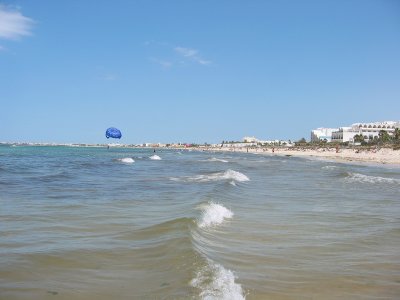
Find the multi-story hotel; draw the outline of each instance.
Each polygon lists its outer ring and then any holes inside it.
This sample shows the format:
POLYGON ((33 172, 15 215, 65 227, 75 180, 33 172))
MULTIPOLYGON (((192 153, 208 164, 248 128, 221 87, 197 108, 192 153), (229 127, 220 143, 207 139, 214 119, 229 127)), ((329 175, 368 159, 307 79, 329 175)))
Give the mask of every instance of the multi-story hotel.
POLYGON ((331 132, 338 131, 338 128, 318 128, 311 131, 311 142, 317 142, 326 140, 327 142, 331 142, 332 134, 333 133, 331 132))
POLYGON ((362 123, 356 123, 349 127, 341 127, 336 131, 332 132, 332 142, 354 142, 354 135, 363 135, 365 141, 371 140, 375 139, 379 137, 379 131, 383 130, 387 131, 389 135, 393 135, 396 128, 400 128, 400 122, 390 121, 383 121, 385 122, 362 123))

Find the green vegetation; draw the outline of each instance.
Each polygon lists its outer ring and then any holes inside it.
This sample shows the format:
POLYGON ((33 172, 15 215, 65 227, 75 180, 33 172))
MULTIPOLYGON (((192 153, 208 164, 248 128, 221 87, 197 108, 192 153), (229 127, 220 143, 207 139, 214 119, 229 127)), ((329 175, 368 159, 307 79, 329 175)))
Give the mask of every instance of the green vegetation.
POLYGON ((354 142, 359 143, 363 143, 364 141, 364 136, 362 134, 358 134, 354 136, 354 142))
POLYGON ((387 131, 384 130, 380 130, 378 136, 379 134, 379 140, 384 143, 388 142, 391 138, 387 131))
POLYGON ((353 147, 370 148, 371 146, 378 147, 391 147, 395 150, 400 150, 400 128, 396 128, 394 132, 389 133, 385 130, 380 130, 378 136, 369 136, 358 134, 354 136, 354 144, 350 142, 341 142, 343 143, 335 142, 328 142, 325 140, 316 141, 312 142, 307 142, 304 137, 294 143, 296 144, 294 145, 308 148, 321 147, 319 148, 331 147, 335 148, 336 146, 347 147, 353 147))

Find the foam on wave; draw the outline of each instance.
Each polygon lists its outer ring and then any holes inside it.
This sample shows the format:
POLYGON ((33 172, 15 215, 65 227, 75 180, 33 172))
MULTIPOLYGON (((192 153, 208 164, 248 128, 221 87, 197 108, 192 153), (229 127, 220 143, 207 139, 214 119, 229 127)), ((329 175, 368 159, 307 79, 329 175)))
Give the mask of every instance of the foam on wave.
POLYGON ((232 170, 228 169, 230 170, 228 170, 224 172, 219 172, 206 175, 199 175, 180 178, 170 178, 171 180, 176 181, 197 182, 206 182, 215 181, 228 180, 240 182, 248 181, 250 180, 247 176, 242 173, 232 170))
POLYGON ((400 179, 390 178, 375 176, 370 176, 357 173, 348 173, 348 175, 345 180, 352 182, 369 183, 383 183, 400 184, 400 179))
POLYGON ((194 279, 192 279, 190 283, 193 287, 197 288, 201 291, 199 295, 201 299, 214 300, 212 299, 233 300, 244 300, 245 298, 241 285, 235 282, 235 277, 232 271, 226 269, 221 265, 215 263, 209 260, 207 265, 200 269, 197 273, 194 279))
POLYGON ((118 160, 121 162, 126 163, 128 164, 133 163, 135 162, 133 158, 129 157, 125 157, 127 158, 122 158, 118 160))
POLYGON ((149 157, 151 160, 161 160, 161 157, 157 155, 153 155, 149 157))
POLYGON ((223 159, 220 159, 214 157, 210 158, 206 160, 203 161, 210 162, 219 162, 228 163, 228 161, 223 159))
POLYGON ((198 225, 200 228, 204 228, 219 225, 223 223, 225 219, 229 219, 233 217, 233 212, 222 205, 217 203, 209 202, 202 210, 202 214, 199 220, 198 221, 198 225))

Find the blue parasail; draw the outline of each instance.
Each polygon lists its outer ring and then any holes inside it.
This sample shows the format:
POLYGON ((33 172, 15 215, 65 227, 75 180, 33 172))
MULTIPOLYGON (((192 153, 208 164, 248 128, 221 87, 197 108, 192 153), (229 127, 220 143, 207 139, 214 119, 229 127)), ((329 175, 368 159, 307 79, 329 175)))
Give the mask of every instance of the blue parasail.
POLYGON ((115 138, 120 139, 122 136, 121 131, 119 129, 112 127, 111 127, 106 130, 106 137, 107 139, 111 137, 111 138, 115 138))

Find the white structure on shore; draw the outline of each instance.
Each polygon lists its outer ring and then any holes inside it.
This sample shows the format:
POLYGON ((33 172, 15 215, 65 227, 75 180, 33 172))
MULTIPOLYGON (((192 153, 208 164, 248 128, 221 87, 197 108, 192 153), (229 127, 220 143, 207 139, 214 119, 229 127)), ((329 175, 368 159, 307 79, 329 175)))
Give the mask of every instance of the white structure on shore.
POLYGON ((337 128, 318 128, 311 131, 311 142, 317 142, 326 140, 327 142, 331 142, 332 136, 332 132, 340 130, 337 128))
MULTIPOLYGON (((291 146, 294 144, 289 140, 260 140, 255 137, 244 137, 243 139, 243 143, 246 146, 269 145, 282 145, 291 146)), ((241 146, 236 146, 238 147, 242 147, 243 145, 241 146)))
POLYGON ((244 137, 243 140, 244 143, 256 143, 260 141, 255 137, 244 137))
POLYGON ((386 121, 382 122, 362 123, 356 123, 349 127, 340 127, 339 130, 332 132, 332 142, 354 142, 354 135, 363 135, 365 141, 376 139, 379 137, 379 132, 382 130, 386 131, 389 135, 393 135, 396 128, 400 128, 400 122, 390 121, 386 121))

